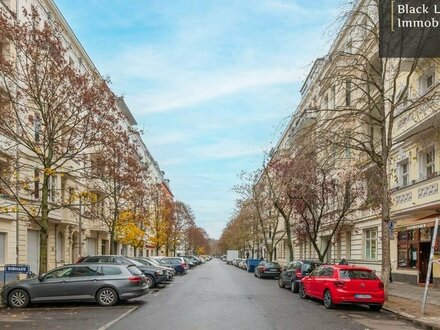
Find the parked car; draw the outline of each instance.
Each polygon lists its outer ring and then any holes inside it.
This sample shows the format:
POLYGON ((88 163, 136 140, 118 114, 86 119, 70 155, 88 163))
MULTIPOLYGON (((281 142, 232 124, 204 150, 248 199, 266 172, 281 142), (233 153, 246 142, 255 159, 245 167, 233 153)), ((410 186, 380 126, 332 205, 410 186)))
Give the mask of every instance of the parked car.
POLYGON ((188 267, 185 262, 181 258, 167 257, 164 257, 155 259, 156 260, 164 265, 170 266, 174 268, 177 274, 183 274, 187 272, 188 267))
POLYGON ((322 264, 321 262, 308 260, 297 260, 289 263, 283 270, 278 279, 278 286, 281 288, 290 288, 293 293, 298 293, 300 283, 303 277, 310 274, 313 270, 322 264))
POLYGON ((278 263, 274 262, 265 261, 261 261, 255 269, 254 276, 256 276, 260 278, 274 278, 278 277, 281 273, 281 267, 278 263))
POLYGON ((147 294, 149 290, 145 277, 142 273, 136 266, 132 265, 102 264, 93 263, 91 264, 76 264, 60 267, 53 270, 36 278, 12 282, 3 287, 2 297, 2 301, 12 307, 19 308, 23 308, 27 306, 31 303, 38 303, 74 301, 95 301, 104 306, 111 306, 115 304, 120 300, 126 300, 147 294))
POLYGON ((187 257, 183 257, 183 258, 189 267, 189 268, 193 268, 197 265, 195 261, 192 259, 187 257))
POLYGON ((252 274, 255 270, 255 269, 261 261, 260 259, 248 259, 246 263, 247 268, 247 272, 252 272, 252 274))
POLYGON ((198 265, 202 264, 202 260, 199 258, 195 256, 182 256, 185 258, 190 260, 197 265, 198 265))
POLYGON ((143 257, 132 257, 134 258, 129 258, 141 263, 146 266, 155 267, 157 268, 165 271, 167 276, 167 280, 170 280, 174 278, 175 272, 174 268, 165 266, 162 266, 158 263, 156 264, 149 260, 143 257))
POLYGON ((313 297, 322 300, 326 308, 332 308, 338 304, 361 304, 368 305, 372 311, 378 311, 382 308, 384 301, 384 287, 382 282, 371 269, 364 267, 360 267, 344 265, 324 265, 315 269, 310 275, 303 278, 299 288, 299 294, 301 298, 313 297))
POLYGON ((123 264, 127 265, 132 264, 139 268, 145 276, 147 283, 150 288, 153 287, 167 279, 166 271, 153 266, 147 266, 137 261, 122 256, 116 255, 97 255, 93 256, 87 256, 81 263, 108 263, 123 264))
POLYGON ((239 262, 238 267, 241 269, 246 270, 247 266, 246 264, 247 260, 245 259, 243 259, 239 262))

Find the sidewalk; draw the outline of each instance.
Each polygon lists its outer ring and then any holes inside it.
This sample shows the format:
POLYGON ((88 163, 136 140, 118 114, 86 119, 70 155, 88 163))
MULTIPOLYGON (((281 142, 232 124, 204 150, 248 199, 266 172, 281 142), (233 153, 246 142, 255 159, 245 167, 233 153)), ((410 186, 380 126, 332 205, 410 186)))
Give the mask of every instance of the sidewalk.
POLYGON ((421 307, 424 291, 424 286, 417 286, 404 283, 394 282, 389 285, 389 298, 384 307, 384 309, 388 310, 416 323, 424 326, 430 329, 440 329, 440 289, 436 288, 430 287, 428 293, 428 297, 425 311, 425 315, 421 315, 421 307))

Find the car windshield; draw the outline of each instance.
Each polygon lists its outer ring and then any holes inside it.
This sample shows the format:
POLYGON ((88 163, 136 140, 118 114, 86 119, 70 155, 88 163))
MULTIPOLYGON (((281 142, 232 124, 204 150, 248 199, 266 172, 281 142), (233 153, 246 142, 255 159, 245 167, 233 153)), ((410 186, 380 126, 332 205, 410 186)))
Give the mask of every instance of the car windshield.
POLYGON ((129 261, 136 266, 144 267, 145 265, 142 263, 138 261, 133 259, 127 258, 128 262, 129 261))
POLYGON ((154 259, 148 259, 148 263, 149 262, 155 265, 160 265, 163 264, 161 265, 165 264, 158 261, 154 259))
POLYGON ((349 270, 340 270, 339 272, 341 280, 342 279, 353 279, 372 280, 376 280, 377 276, 371 271, 365 270, 351 269, 349 270))
POLYGON ((269 262, 265 263, 266 268, 267 267, 274 268, 280 268, 280 265, 278 263, 272 262, 269 262))

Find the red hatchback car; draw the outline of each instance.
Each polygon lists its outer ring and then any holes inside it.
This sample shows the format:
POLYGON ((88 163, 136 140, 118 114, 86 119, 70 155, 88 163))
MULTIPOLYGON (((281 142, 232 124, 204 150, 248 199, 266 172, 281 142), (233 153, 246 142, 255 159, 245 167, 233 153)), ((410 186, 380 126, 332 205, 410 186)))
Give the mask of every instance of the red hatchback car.
POLYGON ((302 299, 312 297, 323 300, 325 308, 332 308, 338 304, 361 304, 368 305, 372 311, 378 311, 382 308, 384 301, 384 290, 382 282, 370 268, 344 265, 324 265, 315 269, 310 275, 303 278, 299 288, 299 294, 302 299))

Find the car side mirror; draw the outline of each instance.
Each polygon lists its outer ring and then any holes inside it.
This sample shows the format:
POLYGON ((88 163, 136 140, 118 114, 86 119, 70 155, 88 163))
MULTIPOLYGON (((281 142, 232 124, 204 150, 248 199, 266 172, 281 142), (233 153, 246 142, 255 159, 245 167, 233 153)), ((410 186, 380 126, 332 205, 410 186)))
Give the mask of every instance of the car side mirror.
POLYGON ((42 273, 44 274, 40 274, 38 277, 38 280, 41 281, 43 281, 46 275, 46 273, 42 273))

